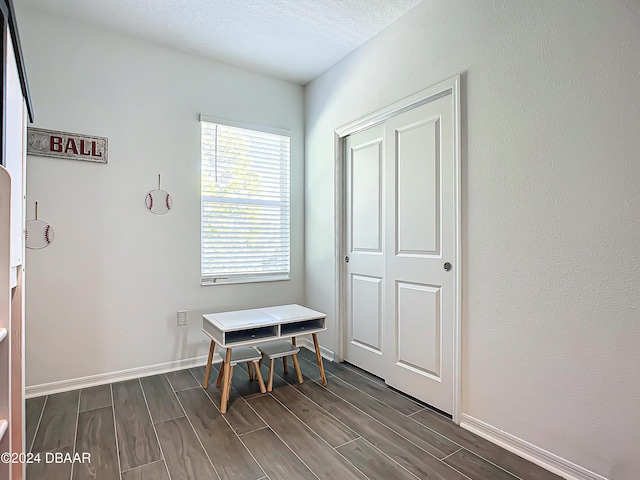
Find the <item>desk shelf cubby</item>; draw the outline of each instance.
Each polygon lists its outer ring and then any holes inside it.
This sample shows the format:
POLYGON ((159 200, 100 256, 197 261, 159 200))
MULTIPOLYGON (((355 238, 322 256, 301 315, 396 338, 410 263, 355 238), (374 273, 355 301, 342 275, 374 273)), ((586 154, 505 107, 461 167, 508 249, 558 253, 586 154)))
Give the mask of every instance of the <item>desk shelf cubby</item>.
POLYGON ((235 331, 225 332, 225 344, 231 346, 235 344, 244 344, 248 342, 269 338, 276 338, 278 334, 277 331, 277 326, 267 326, 263 327, 260 327, 235 331))
POLYGON ((281 336, 303 335, 307 333, 311 333, 319 331, 325 329, 325 318, 319 318, 315 319, 307 320, 302 321, 287 323, 281 325, 281 336))

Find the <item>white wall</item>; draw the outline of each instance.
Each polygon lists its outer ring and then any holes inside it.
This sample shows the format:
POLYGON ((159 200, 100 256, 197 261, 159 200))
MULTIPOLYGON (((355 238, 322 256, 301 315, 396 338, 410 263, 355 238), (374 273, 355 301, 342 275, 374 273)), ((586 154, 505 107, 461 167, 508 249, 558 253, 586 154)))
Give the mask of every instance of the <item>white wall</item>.
MULTIPOLYGON (((308 306, 330 313, 331 326, 335 324, 334 175, 334 129, 458 73, 463 75, 463 412, 565 459, 615 480, 636 480, 640 471, 640 347, 640 197, 637 192, 640 182, 640 4, 635 0, 599 1, 514 1, 426 0, 306 87, 306 299, 308 306)), ((320 343, 334 351, 334 334, 328 331, 320 343)))
POLYGON ((35 127, 104 136, 109 138, 109 164, 105 165, 59 159, 28 157, 27 218, 34 218, 34 202, 39 201, 39 217, 54 226, 55 240, 48 248, 26 252, 27 386, 31 386, 206 355, 208 345, 201 331, 201 312, 298 302, 303 298, 303 87, 238 69, 112 32, 35 11, 20 9, 17 14, 35 112, 35 127), (234 121, 269 125, 292 130, 292 281, 200 287, 200 113, 234 121), (162 174, 162 187, 172 194, 174 205, 170 213, 159 217, 147 211, 144 200, 147 192, 157 187, 157 175, 162 174), (176 314, 179 309, 189 310, 188 327, 177 327, 176 314))

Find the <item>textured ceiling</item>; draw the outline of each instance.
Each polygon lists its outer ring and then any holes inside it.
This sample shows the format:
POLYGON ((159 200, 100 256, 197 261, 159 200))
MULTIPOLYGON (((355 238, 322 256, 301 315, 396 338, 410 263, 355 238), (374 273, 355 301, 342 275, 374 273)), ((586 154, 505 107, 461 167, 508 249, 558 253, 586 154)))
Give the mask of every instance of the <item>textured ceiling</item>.
POLYGON ((316 77, 422 0, 245 0, 239 1, 217 0, 19 0, 24 4, 48 10, 62 15, 112 28, 183 50, 201 54, 214 59, 303 84, 316 77))

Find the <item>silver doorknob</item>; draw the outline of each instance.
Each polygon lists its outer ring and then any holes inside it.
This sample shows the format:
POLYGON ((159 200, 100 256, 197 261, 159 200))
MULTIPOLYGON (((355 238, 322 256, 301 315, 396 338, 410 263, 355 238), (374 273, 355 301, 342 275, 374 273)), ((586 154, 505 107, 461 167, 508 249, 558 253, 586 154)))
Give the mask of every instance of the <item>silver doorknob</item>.
POLYGON ((345 256, 345 262, 348 263, 349 263, 350 260, 348 256, 345 256))
POLYGON ((444 262, 444 270, 448 272, 449 271, 452 269, 452 266, 450 262, 446 262, 445 264, 444 262))

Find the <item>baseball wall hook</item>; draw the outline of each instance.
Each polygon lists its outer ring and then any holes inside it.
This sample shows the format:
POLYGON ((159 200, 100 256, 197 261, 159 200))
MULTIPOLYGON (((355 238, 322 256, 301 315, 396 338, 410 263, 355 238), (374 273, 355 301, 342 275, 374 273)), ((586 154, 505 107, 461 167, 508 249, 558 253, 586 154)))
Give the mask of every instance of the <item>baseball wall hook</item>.
POLYGON ((26 222, 25 235, 25 247, 31 249, 41 249, 50 245, 54 239, 54 232, 52 227, 48 223, 38 219, 38 203, 36 200, 35 205, 35 220, 30 220, 26 222))
POLYGON ((146 197, 145 203, 148 210, 155 214, 162 215, 167 213, 172 207, 173 202, 169 193, 161 189, 161 177, 158 173, 158 188, 149 192, 146 197))

